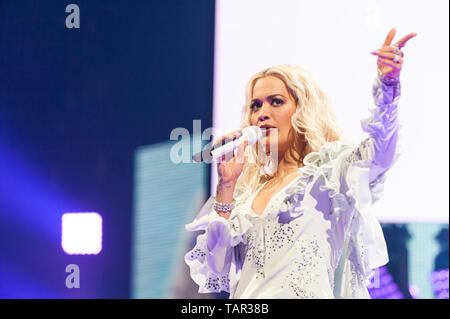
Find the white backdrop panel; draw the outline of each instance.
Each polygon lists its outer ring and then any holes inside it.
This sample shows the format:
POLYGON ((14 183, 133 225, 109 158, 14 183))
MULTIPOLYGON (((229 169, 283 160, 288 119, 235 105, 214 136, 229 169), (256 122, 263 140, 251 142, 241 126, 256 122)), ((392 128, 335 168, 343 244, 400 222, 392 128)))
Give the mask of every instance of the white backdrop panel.
MULTIPOLYGON (((239 127, 242 106, 244 102, 244 88, 247 81, 253 74, 267 67, 286 63, 299 64, 310 70, 331 98, 340 124, 344 129, 346 138, 356 143, 363 140, 366 136, 360 126, 360 120, 370 115, 368 110, 372 105, 371 86, 376 75, 376 57, 369 53, 381 46, 390 28, 397 27, 397 33, 394 42, 412 31, 419 34, 404 47, 405 61, 401 77, 402 85, 402 95, 399 106, 400 112, 402 155, 393 169, 388 173, 384 197, 374 206, 374 212, 381 222, 448 222, 449 218, 449 147, 449 119, 448 63, 449 59, 448 24, 448 0, 411 1, 401 0, 347 0, 343 1, 321 0, 216 0, 214 100, 213 125, 220 132, 228 132, 239 127)), ((211 192, 215 194, 216 168, 213 164, 211 192)))

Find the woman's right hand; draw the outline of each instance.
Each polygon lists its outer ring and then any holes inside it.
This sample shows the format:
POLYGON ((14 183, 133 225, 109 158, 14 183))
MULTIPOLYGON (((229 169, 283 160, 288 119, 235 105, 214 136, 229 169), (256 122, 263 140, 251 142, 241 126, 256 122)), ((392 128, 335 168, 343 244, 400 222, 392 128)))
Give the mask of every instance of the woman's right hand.
MULTIPOLYGON (((239 146, 235 154, 234 150, 217 159, 218 184, 216 191, 216 200, 222 203, 230 203, 234 202, 233 193, 234 195, 234 190, 237 180, 241 174, 243 169, 245 158, 244 153, 248 142, 244 141, 239 146)), ((226 138, 230 139, 237 138, 241 133, 241 130, 230 132, 212 143, 215 144, 226 138)), ((228 220, 232 211, 222 212, 217 211, 218 215, 228 220)))
MULTIPOLYGON (((245 149, 249 142, 245 141, 241 143, 236 151, 232 151, 228 153, 217 159, 217 167, 218 179, 219 183, 233 184, 233 187, 242 172, 245 159, 244 155, 245 153, 245 149)), ((219 142, 225 138, 231 139, 236 138, 241 135, 241 130, 237 130, 229 133, 216 140, 213 144, 215 144, 219 142)))

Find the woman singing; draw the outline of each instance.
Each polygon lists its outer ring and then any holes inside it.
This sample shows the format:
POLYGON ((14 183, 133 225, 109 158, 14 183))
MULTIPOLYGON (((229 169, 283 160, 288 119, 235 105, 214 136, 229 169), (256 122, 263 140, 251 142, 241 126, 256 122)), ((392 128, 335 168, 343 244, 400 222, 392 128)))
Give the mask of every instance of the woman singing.
MULTIPOLYGON (((399 76, 403 63, 402 47, 417 34, 412 33, 391 45, 395 33, 394 29, 389 32, 382 47, 371 53, 378 56, 378 74, 372 89, 375 105, 370 117, 362 122, 363 129, 370 136, 356 146, 343 141, 332 110, 325 95, 308 71, 298 66, 282 65, 261 71, 252 77, 247 84, 242 127, 255 126, 266 128, 266 135, 256 144, 248 147, 246 142, 242 143, 236 152, 221 159, 217 164, 219 178, 216 195, 207 201, 193 222, 185 226, 188 231, 205 230, 197 238, 196 246, 184 256, 192 278, 199 286, 199 293, 227 291, 231 298, 370 298, 367 288, 374 270, 388 262, 387 250, 381 227, 370 211, 371 205, 380 197, 386 172, 394 163, 398 155, 396 148, 398 136, 397 106, 400 94, 399 76), (271 149, 270 139, 277 141, 276 148, 271 149)), ((234 138, 240 131, 236 131, 224 136, 234 138)))

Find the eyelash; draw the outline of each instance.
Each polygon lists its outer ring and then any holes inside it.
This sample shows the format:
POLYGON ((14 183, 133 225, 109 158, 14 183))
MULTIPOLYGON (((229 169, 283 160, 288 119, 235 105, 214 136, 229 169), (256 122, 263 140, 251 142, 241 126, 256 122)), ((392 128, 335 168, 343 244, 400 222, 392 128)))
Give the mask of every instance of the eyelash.
MULTIPOLYGON (((271 102, 272 105, 274 101, 278 103, 274 106, 278 106, 281 105, 285 102, 282 100, 277 98, 273 98, 271 102)), ((255 109, 256 104, 258 104, 257 107, 259 107, 262 105, 258 102, 253 102, 250 107, 250 109, 254 111, 255 109)))

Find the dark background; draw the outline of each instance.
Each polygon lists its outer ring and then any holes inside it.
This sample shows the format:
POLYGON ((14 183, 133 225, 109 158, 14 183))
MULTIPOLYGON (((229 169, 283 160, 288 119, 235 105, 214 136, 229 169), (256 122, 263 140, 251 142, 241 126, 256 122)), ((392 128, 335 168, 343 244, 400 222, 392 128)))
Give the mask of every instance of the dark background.
POLYGON ((22 1, 0 1, 0 298, 128 298, 130 291, 130 258, 133 191, 133 158, 136 147, 169 140, 170 131, 176 127, 185 127, 192 133, 192 119, 202 119, 202 128, 211 127, 214 32, 214 1, 206 0, 152 1, 22 1), (95 211, 103 216, 103 250, 98 256, 68 256, 61 248, 61 215, 66 212, 95 211), (66 289, 65 284, 65 266, 72 263, 79 264, 81 271, 83 289, 66 289), (65 8, 72 2, 80 7, 80 29, 67 29, 65 8))

